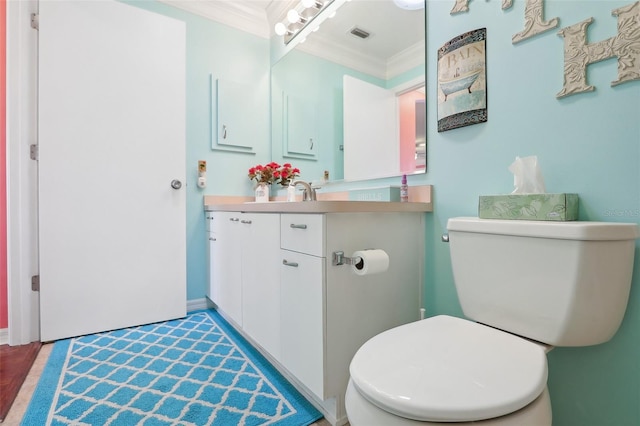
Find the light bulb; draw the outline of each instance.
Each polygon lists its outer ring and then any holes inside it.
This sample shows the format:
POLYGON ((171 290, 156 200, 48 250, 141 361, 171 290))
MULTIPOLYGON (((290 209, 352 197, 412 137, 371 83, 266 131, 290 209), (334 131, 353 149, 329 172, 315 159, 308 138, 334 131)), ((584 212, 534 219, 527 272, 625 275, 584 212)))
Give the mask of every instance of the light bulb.
POLYGON ((291 23, 295 23, 299 21, 300 17, 300 16, 296 10, 294 9, 292 9, 287 12, 287 20, 291 23))
POLYGON ((281 22, 280 22, 275 25, 275 33, 280 36, 282 36, 286 34, 287 30, 286 25, 281 22))

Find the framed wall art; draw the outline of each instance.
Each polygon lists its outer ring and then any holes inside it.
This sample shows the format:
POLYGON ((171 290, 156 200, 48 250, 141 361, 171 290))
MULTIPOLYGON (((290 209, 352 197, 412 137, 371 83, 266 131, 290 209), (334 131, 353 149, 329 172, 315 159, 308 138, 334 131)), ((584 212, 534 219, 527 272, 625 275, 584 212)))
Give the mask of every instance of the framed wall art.
POLYGON ((461 34, 444 44, 438 51, 438 132, 441 132, 487 121, 486 51, 486 27, 461 34))

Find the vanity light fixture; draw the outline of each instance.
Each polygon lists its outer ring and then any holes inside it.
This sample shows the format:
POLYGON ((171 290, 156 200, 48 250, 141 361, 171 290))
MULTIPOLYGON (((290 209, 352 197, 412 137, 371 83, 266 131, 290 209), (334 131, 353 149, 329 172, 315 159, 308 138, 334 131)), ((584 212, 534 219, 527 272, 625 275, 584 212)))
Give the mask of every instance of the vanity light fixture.
POLYGON ((325 8, 335 0, 301 0, 294 8, 289 10, 284 21, 276 23, 274 29, 276 34, 284 37, 284 43, 287 44, 321 12, 325 8))

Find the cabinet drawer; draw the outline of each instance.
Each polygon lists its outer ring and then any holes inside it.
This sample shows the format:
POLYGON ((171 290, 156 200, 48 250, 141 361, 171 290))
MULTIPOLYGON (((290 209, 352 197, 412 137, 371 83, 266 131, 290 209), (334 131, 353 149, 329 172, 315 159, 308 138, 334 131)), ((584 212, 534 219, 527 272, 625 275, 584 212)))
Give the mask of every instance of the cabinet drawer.
POLYGON ((320 214, 281 214, 281 248, 308 254, 320 257, 324 257, 325 231, 325 224, 324 215, 320 214))

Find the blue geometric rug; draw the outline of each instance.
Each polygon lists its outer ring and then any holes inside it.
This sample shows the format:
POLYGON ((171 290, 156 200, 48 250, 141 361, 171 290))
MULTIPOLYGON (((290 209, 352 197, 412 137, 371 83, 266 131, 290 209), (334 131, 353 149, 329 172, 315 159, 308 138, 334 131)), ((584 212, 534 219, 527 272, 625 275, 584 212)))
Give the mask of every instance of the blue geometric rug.
POLYGON ((308 425, 323 416, 214 310, 191 312, 186 318, 63 340, 56 342, 21 425, 101 425, 126 426, 139 425, 152 426, 185 425, 308 425))

